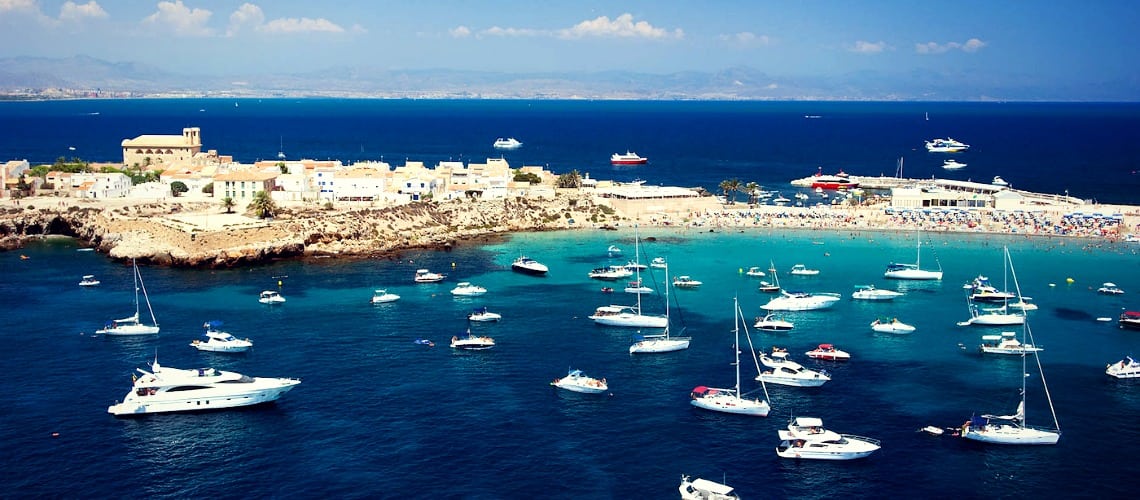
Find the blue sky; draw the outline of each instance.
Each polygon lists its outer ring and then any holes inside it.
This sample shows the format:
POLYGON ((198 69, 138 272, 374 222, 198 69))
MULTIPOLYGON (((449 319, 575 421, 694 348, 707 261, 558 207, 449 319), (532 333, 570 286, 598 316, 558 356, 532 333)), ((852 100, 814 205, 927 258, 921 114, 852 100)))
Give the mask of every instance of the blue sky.
POLYGON ((332 67, 363 66, 387 69, 445 69, 519 72, 628 70, 649 73, 718 70, 743 66, 782 76, 823 76, 870 72, 905 75, 950 68, 988 79, 1095 84, 1124 81, 1140 87, 1137 50, 1140 45, 1140 1, 854 1, 505 1, 342 1, 108 0, 0 0, 0 55, 59 57, 86 55, 114 62, 142 62, 176 73, 233 74, 318 71, 332 67))

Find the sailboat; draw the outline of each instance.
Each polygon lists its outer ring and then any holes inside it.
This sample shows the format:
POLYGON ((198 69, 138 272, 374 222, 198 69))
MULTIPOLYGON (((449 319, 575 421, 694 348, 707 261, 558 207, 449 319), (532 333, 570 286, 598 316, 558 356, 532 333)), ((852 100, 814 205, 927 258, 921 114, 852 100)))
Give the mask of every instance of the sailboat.
MULTIPOLYGON (((642 295, 638 292, 636 306, 611 305, 598 307, 588 318, 593 320, 596 324, 610 326, 646 328, 666 328, 668 324, 668 317, 659 315, 642 315, 642 295)), ((635 263, 633 267, 636 271, 636 281, 640 283, 639 236, 635 230, 635 263)))
MULTIPOLYGON (((666 316, 666 325, 662 334, 641 336, 629 349, 630 354, 643 353, 662 353, 688 349, 690 344, 691 337, 674 337, 670 335, 670 328, 669 319, 670 315, 668 286, 665 286, 666 316)), ((665 270, 665 284, 669 282, 668 268, 667 263, 661 263, 665 270)))
POLYGON ((279 151, 277 155, 278 159, 282 160, 286 159, 286 156, 283 150, 283 136, 278 138, 280 142, 279 147, 279 151))
MULTIPOLYGON (((969 326, 973 325, 986 326, 1008 326, 1021 325, 1025 323, 1026 314, 1024 310, 1013 313, 1007 303, 1016 295, 1004 291, 1000 292, 988 285, 988 281, 983 277, 979 277, 971 287, 966 300, 971 317, 967 320, 958 322, 957 326, 969 326), (993 300, 1000 300, 1002 305, 998 307, 982 307, 979 303, 993 300), (980 298, 983 296, 993 296, 997 298, 980 298)), ((1008 259, 1003 259, 1003 279, 1007 284, 1010 268, 1008 259)), ((1018 293, 1018 302, 1022 301, 1018 293)), ((1003 287, 1008 291, 1008 284, 1003 287)))
MULTIPOLYGON (((738 300, 734 298, 735 334, 734 348, 736 375, 734 388, 712 388, 704 386, 695 387, 691 392, 691 404, 696 407, 721 412, 755 416, 767 416, 770 410, 769 399, 765 385, 760 381, 765 394, 765 400, 755 399, 746 399, 741 396, 740 385, 740 356, 739 335, 743 316, 738 300)), ((745 335, 750 346, 750 352, 755 352, 753 347, 745 324, 745 335)), ((760 368, 754 357, 758 374, 760 368)))
POLYGON ((941 280, 943 275, 941 267, 937 260, 938 266, 938 271, 921 269, 921 232, 919 230, 916 245, 916 262, 912 264, 890 263, 887 268, 884 274, 885 278, 893 279, 912 280, 941 280))
POLYGON ((781 291, 776 268, 774 266, 774 262, 770 261, 770 265, 769 272, 771 273, 775 283, 771 283, 767 281, 761 281, 758 290, 767 293, 776 293, 781 291))
POLYGON ((108 322, 103 329, 96 330, 96 334, 120 336, 156 334, 160 331, 137 264, 133 258, 132 263, 135 295, 134 300, 136 309, 134 314, 129 317, 108 322), (152 321, 152 325, 147 325, 140 322, 140 309, 139 294, 141 290, 152 321))
MULTIPOLYGON (((974 415, 962 426, 960 434, 964 438, 985 443, 1019 445, 1051 445, 1057 443, 1061 433, 1058 420, 1046 382, 1039 355, 1032 353, 1041 379, 1041 383, 1053 420, 1053 427, 1047 428, 1026 426, 1026 382, 1029 376, 1026 371, 1028 354, 1022 355, 1023 366, 1021 376, 1020 401, 1013 415, 974 415)), ((1004 256, 1008 264, 1019 296, 1020 290, 1008 248, 1003 248, 1004 256)), ((1029 324, 1025 322, 1022 328, 1022 343, 1035 344, 1029 324)))

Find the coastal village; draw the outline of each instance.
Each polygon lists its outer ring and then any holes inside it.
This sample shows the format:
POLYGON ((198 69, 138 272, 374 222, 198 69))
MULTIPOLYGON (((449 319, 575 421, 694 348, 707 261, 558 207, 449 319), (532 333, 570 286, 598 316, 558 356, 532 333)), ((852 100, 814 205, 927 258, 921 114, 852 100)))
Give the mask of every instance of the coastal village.
POLYGON ((1017 191, 1007 186, 948 180, 826 175, 822 171, 791 183, 797 191, 795 203, 751 183, 724 181, 720 197, 700 189, 598 180, 575 172, 559 174, 538 166, 513 167, 503 158, 488 158, 484 163, 443 161, 433 167, 411 160, 394 167, 380 160, 347 164, 334 160, 268 160, 245 164, 215 150, 204 149, 202 131, 191 126, 178 135, 142 135, 122 141, 122 164, 92 164, 83 172, 48 171, 41 178, 26 159, 9 161, 0 168, 0 206, 8 207, 0 221, 0 247, 17 249, 26 239, 55 234, 74 236, 118 259, 138 258, 169 265, 196 267, 229 266, 287 256, 390 254, 406 248, 446 248, 459 242, 507 232, 616 227, 629 223, 685 227, 773 227, 839 229, 876 229, 911 226, 928 230, 1011 233, 1132 240, 1139 214, 1129 207, 1090 205, 1073 197, 1017 191), (153 173, 153 180, 138 183, 124 172, 153 173), (741 190, 748 196, 747 203, 734 200, 741 190))

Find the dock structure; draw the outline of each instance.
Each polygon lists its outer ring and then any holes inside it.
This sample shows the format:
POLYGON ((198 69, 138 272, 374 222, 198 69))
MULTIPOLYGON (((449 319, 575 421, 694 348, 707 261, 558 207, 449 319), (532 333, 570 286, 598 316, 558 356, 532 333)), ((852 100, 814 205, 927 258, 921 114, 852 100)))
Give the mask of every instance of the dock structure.
POLYGON ((858 183, 860 189, 891 192, 891 206, 910 208, 927 207, 994 208, 1026 209, 1034 207, 1079 206, 1087 202, 1071 196, 1031 192, 993 184, 935 178, 925 179, 914 179, 880 176, 876 177, 864 176, 850 176, 851 180, 858 183))

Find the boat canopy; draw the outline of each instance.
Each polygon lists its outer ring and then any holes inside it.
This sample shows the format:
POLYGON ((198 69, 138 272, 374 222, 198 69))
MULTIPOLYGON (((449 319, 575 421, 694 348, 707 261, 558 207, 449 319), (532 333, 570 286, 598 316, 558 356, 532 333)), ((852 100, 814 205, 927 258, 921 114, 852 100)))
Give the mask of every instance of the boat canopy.
POLYGON ((822 427, 823 423, 820 418, 808 417, 797 417, 794 422, 794 425, 798 427, 822 427))
POLYGON ((699 478, 692 481, 692 486, 697 489, 710 492, 718 495, 729 496, 733 494, 734 490, 732 487, 719 483, 699 478))
POLYGON ((819 344, 818 348, 820 349, 829 350, 834 348, 835 347, 831 344, 827 343, 823 344, 819 344))
POLYGON ((1125 311, 1123 314, 1124 317, 1131 319, 1140 319, 1140 311, 1125 311))

